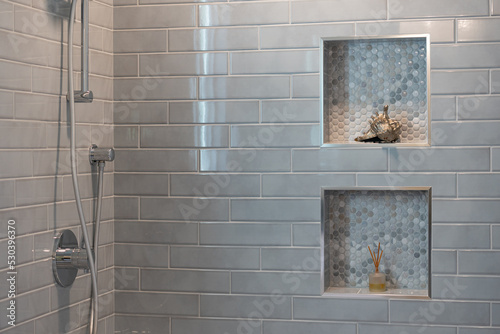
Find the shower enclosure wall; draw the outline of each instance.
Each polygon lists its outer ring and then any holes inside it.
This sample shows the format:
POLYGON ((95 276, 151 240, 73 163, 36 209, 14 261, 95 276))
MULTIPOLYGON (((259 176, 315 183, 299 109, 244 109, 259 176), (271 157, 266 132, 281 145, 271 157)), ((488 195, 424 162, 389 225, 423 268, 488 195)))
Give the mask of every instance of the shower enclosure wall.
MULTIPOLYGON (((221 334, 340 333, 350 334, 420 332, 484 334, 499 331, 500 307, 498 257, 500 248, 499 203, 500 144, 497 133, 500 72, 498 33, 500 8, 497 1, 323 0, 214 2, 159 0, 122 1, 90 0, 90 85, 94 94, 93 104, 77 104, 79 174, 88 224, 94 208, 95 176, 88 163, 89 143, 116 148, 116 162, 107 165, 99 279, 101 297, 100 334, 119 333, 221 334), (382 186, 432 186, 432 300, 321 297, 320 293, 320 187, 340 188, 382 186), (430 34, 432 142, 429 148, 404 147, 320 148, 319 38, 405 34, 430 34)), ((58 288, 52 279, 51 254, 54 234, 69 227, 80 237, 69 172, 69 154, 65 47, 67 2, 52 0, 0 0, 0 195, 0 248, 6 249, 6 223, 14 218, 17 235, 17 327, 9 328, 3 313, 7 306, 6 258, 0 253, 0 334, 86 333, 90 292, 89 275, 82 272, 70 290, 58 288)), ((79 64, 79 46, 75 47, 75 64, 79 64)))

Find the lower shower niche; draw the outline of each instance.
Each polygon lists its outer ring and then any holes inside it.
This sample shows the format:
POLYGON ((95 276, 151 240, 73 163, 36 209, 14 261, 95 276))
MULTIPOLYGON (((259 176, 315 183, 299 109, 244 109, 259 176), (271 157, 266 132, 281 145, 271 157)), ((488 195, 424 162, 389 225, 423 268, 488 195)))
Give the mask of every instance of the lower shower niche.
POLYGON ((355 188, 322 188, 322 248, 324 259, 322 266, 322 294, 331 296, 342 295, 365 297, 370 296, 381 297, 430 298, 430 285, 431 215, 431 187, 393 187, 387 188, 357 187, 355 188), (378 252, 382 253, 378 271, 385 275, 385 291, 374 291, 374 286, 369 283, 369 274, 375 272, 374 258, 378 252))

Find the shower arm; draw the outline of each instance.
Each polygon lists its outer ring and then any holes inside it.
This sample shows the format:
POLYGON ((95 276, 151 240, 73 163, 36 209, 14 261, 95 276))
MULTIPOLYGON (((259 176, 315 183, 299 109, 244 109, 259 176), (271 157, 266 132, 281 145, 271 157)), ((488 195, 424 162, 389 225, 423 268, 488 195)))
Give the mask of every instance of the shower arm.
MULTIPOLYGON (((82 42, 81 53, 81 90, 75 91, 74 98, 74 103, 89 103, 93 101, 93 92, 89 88, 89 0, 81 0, 81 38, 82 42)), ((69 98, 69 94, 67 97, 69 98)))

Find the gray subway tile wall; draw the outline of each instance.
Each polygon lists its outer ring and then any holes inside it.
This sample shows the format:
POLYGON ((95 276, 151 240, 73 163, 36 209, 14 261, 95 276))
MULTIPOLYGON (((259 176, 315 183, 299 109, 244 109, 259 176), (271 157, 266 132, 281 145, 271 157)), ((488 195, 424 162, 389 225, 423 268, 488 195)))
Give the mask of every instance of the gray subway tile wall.
MULTIPOLYGON (((67 333, 85 330, 88 322, 90 287, 89 275, 80 274, 74 286, 68 289, 58 287, 54 281, 50 262, 54 244, 54 237, 65 229, 71 229, 79 238, 81 234, 69 176, 70 172, 67 95, 67 29, 68 3, 43 0, 27 1, 0 1, 0 116, 1 120, 0 171, 0 218, 2 227, 7 227, 7 221, 12 218, 16 223, 17 291, 16 298, 17 312, 16 327, 8 326, 3 314, 0 323, 0 333, 67 333)), ((76 106, 78 162, 77 168, 82 193, 84 214, 89 223, 96 205, 89 198, 95 191, 96 174, 88 162, 88 147, 92 144, 113 147, 112 91, 113 85, 113 5, 108 1, 91 1, 90 52, 90 87, 94 93, 94 103, 76 106)), ((101 276, 101 309, 99 327, 110 333, 114 330, 114 303, 108 294, 115 288, 106 282, 113 270, 114 204, 113 163, 106 165, 102 231, 99 246, 99 272, 101 276)), ((80 42, 80 23, 76 22, 74 62, 76 72, 81 69, 80 42)), ((7 231, 0 232, 1 255, 7 254, 7 231)), ((2 282, 0 297, 3 309, 8 300, 2 282)), ((6 263, 1 259, 0 266, 2 277, 6 277, 6 263)), ((75 89, 79 89, 80 72, 75 77, 75 89)))
POLYGON ((119 48, 144 46, 144 51, 136 50, 115 56, 115 121, 115 142, 118 149, 114 187, 116 211, 115 240, 121 246, 168 247, 168 263, 162 267, 143 265, 118 255, 121 270, 130 269, 131 285, 116 284, 117 303, 149 300, 149 306, 119 306, 115 317, 117 333, 123 334, 130 330, 177 334, 208 333, 331 333, 418 333, 461 334, 465 329, 499 330, 489 311, 496 312, 496 296, 486 297, 486 292, 498 283, 499 274, 481 261, 488 258, 495 264, 500 241, 497 176, 500 166, 497 101, 500 81, 495 18, 487 17, 499 8, 488 0, 428 1, 421 3, 409 1, 254 1, 143 0, 116 4, 115 13, 119 18, 118 32, 138 34, 162 31, 168 35, 154 44, 118 44, 119 48), (402 301, 395 299, 352 299, 320 297, 320 187, 341 187, 432 186, 433 200, 432 293, 438 298, 456 280, 458 289, 467 284, 466 293, 445 298, 445 311, 427 321, 416 317, 420 309, 436 309, 431 301, 402 301), (330 38, 401 34, 430 34, 432 147, 350 147, 319 149, 320 68, 319 57, 321 37, 330 38), (170 297, 192 295, 193 301, 178 301, 191 310, 182 315, 172 315, 170 297), (167 51, 149 51, 166 43, 167 51), (157 11, 146 20, 142 14, 157 11), (178 90, 183 80, 192 82, 178 90), (137 130, 139 137, 128 137, 137 130))
MULTIPOLYGON (((117 148, 116 162, 106 166, 106 211, 99 257, 103 292, 100 330, 103 334, 141 332, 178 334, 259 332, 270 333, 416 333, 424 330, 441 334, 492 333, 500 330, 499 273, 494 266, 500 247, 498 173, 500 169, 500 143, 498 139, 500 76, 498 55, 500 3, 496 0, 421 1, 306 1, 118 0, 95 0, 91 2, 91 87, 97 99, 90 105, 77 105, 79 167, 85 214, 90 223, 94 208, 92 170, 84 162, 90 141, 117 148), (433 186, 433 295, 438 301, 346 299, 321 297, 317 252, 320 246, 320 187, 385 186, 433 186), (430 34, 432 143, 432 148, 319 148, 319 49, 321 37, 347 37, 398 34, 430 34), (443 306, 443 311, 426 320, 413 314, 443 306), (457 295, 445 295, 452 286, 457 295)), ((48 0, 0 0, 0 50, 0 109, 2 146, 0 152, 0 220, 17 219, 19 254, 19 325, 10 330, 1 322, 0 333, 84 333, 87 326, 89 275, 81 275, 70 290, 55 286, 49 273, 52 235, 68 227, 80 235, 69 175, 69 141, 65 100, 67 58, 65 54, 67 5, 54 5, 48 0)), ((75 53, 76 70, 80 67, 79 47, 75 53)), ((0 230, 0 248, 7 238, 0 230)), ((0 293, 0 304, 5 306, 5 296, 0 293)), ((0 273, 6 267, 0 258, 0 273)))

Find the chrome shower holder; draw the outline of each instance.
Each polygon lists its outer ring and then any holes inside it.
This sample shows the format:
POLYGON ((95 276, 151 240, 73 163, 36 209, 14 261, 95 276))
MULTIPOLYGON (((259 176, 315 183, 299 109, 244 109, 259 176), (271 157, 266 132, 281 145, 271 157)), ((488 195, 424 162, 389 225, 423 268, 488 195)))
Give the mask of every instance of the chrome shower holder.
MULTIPOLYGON (((83 247, 86 244, 82 243, 82 247, 79 247, 77 239, 74 233, 70 230, 65 230, 55 237, 55 242, 52 260, 53 273, 56 281, 60 286, 65 287, 71 286, 76 278, 79 269, 90 270, 89 257, 89 250, 83 247)), ((114 148, 100 148, 94 144, 89 149, 89 160, 91 165, 98 165, 99 171, 100 197, 102 200, 102 186, 104 167, 106 161, 113 161, 115 156, 114 148)), ((98 229, 100 218, 98 218, 96 225, 94 248, 98 243, 98 229)), ((92 258, 95 259, 95 253, 90 249, 92 258)), ((99 204, 98 215, 100 216, 100 206, 99 204)))

